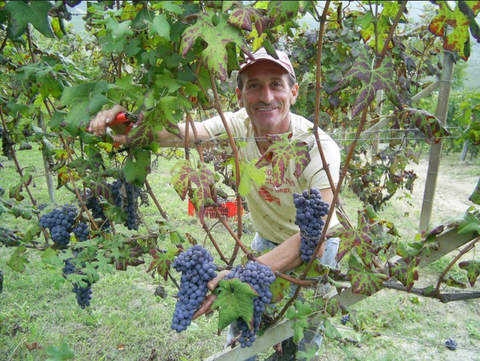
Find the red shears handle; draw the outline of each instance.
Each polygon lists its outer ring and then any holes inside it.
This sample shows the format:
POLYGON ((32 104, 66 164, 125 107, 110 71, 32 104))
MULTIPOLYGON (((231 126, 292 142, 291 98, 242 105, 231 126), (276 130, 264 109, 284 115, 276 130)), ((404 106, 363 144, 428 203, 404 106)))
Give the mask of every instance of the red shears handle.
POLYGON ((126 125, 125 134, 129 134, 128 133, 131 129, 133 125, 133 122, 129 119, 128 118, 126 114, 122 112, 123 113, 118 113, 112 122, 109 123, 108 126, 123 124, 125 124, 126 125), (124 123, 129 123, 127 124, 124 123))

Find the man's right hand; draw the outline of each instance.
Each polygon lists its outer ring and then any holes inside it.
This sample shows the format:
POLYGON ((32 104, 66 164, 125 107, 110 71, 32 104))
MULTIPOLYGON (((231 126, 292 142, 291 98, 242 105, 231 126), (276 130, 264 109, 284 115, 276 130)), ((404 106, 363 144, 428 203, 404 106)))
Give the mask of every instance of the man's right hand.
MULTIPOLYGON (((106 129, 119 113, 126 112, 124 108, 117 104, 110 109, 99 112, 90 122, 88 129, 88 131, 98 136, 102 136, 106 134, 106 129)), ((127 144, 127 134, 115 134, 113 141, 120 144, 127 144)), ((113 125, 111 129, 116 130, 113 125)))

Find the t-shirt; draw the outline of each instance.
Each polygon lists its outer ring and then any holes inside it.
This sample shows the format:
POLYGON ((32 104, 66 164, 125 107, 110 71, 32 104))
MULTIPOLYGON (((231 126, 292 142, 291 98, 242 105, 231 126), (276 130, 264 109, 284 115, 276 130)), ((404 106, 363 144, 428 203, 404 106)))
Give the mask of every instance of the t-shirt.
MULTIPOLYGON (((273 173, 271 165, 266 166, 266 182, 260 186, 252 182, 253 189, 246 197, 252 221, 257 232, 263 237, 277 244, 282 243, 288 238, 299 232, 299 228, 295 223, 296 210, 293 202, 293 193, 300 193, 312 186, 320 189, 331 188, 326 173, 323 169, 320 153, 317 147, 314 134, 310 131, 313 125, 310 121, 298 115, 290 113, 291 120, 289 133, 293 133, 291 140, 298 139, 304 141, 309 145, 311 161, 298 178, 294 175, 296 164, 292 159, 286 170, 283 183, 275 188, 274 183, 273 173)), ((262 155, 255 141, 251 141, 255 136, 247 111, 243 108, 238 111, 225 113, 226 120, 233 137, 247 138, 246 146, 239 148, 239 157, 246 160, 257 161, 262 155)), ((339 147, 333 139, 323 131, 319 129, 318 131, 325 157, 335 184, 338 182, 341 162, 339 147)), ((220 116, 216 116, 202 122, 211 137, 226 132, 220 116)), ((331 228, 339 223, 335 212, 328 227, 331 228)))

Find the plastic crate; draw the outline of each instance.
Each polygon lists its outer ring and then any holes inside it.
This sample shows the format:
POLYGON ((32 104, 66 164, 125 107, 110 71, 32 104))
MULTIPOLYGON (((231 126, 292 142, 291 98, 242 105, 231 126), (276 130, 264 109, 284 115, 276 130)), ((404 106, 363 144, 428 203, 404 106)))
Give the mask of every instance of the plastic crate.
MULTIPOLYGON (((228 201, 217 207, 221 215, 227 218, 236 217, 237 215, 237 204, 236 200, 234 201, 228 201)), ((210 218, 218 218, 214 207, 206 207, 205 209, 204 216, 210 218)), ((196 213, 196 212, 194 207, 190 200, 188 202, 188 214, 193 217, 196 213)), ((243 215, 243 206, 241 209, 243 215)))

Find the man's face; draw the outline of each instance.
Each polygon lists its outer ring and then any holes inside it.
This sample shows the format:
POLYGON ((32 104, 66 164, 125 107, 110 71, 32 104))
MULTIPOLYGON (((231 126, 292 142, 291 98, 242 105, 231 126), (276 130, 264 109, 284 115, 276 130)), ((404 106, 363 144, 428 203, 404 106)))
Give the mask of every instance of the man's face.
POLYGON ((237 95, 240 102, 245 108, 254 128, 256 135, 275 134, 283 133, 288 131, 290 123, 289 113, 291 105, 297 96, 298 90, 298 85, 289 86, 289 77, 287 71, 279 65, 270 61, 260 61, 251 65, 242 72, 243 82, 243 89, 237 89, 237 95))

